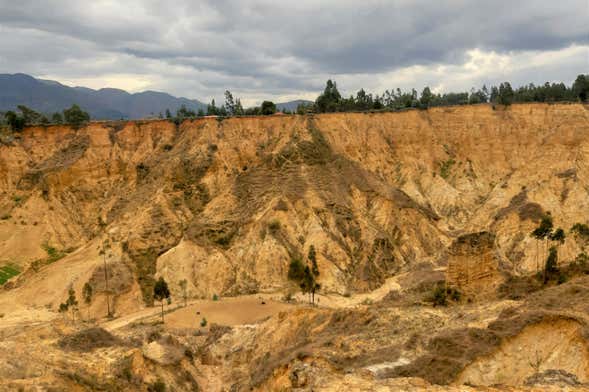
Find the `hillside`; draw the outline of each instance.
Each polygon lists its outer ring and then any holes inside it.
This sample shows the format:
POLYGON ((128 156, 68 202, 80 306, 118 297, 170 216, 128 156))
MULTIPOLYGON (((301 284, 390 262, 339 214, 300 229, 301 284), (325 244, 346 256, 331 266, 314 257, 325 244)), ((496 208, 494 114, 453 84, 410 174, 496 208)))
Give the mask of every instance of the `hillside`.
MULTIPOLYGON (((199 379, 224 379, 269 390, 285 385, 294 367, 317 369, 321 377, 306 373, 308 385, 366 386, 366 369, 379 374, 377 384, 395 389, 393 377, 418 377, 438 385, 460 380, 475 385, 492 385, 498 380, 509 385, 520 385, 534 372, 526 367, 506 376, 492 350, 516 350, 512 337, 527 343, 550 331, 552 320, 557 320, 576 359, 570 363, 553 358, 553 365, 589 382, 588 354, 582 292, 550 290, 529 298, 502 297, 499 290, 514 279, 538 273, 547 253, 547 245, 531 238, 529 234, 548 212, 568 236, 559 249, 559 266, 565 266, 586 250, 587 238, 569 233, 575 223, 589 223, 589 109, 581 104, 525 104, 493 109, 489 104, 391 113, 339 113, 310 116, 274 116, 186 121, 178 126, 165 120, 103 123, 93 123, 77 131, 65 126, 31 127, 16 137, 3 136, 0 153, 0 263, 23 271, 0 290, 0 310, 8 326, 25 319, 42 323, 53 319, 71 284, 78 293, 86 282, 92 282, 98 293, 89 313, 106 313, 103 261, 108 261, 115 315, 124 316, 153 304, 153 283, 160 275, 169 282, 174 299, 182 298, 179 282, 186 278, 191 300, 254 294, 276 299, 298 289, 287 277, 291 259, 305 260, 312 244, 317 251, 322 307, 283 312, 256 327, 236 327, 216 343, 207 340, 208 363, 228 367, 207 369, 214 373, 199 379), (475 328, 489 346, 457 359, 438 378, 426 373, 422 355, 438 355, 423 340, 408 344, 412 332, 421 339, 446 332, 445 344, 458 344, 460 328, 475 328), (425 308, 419 295, 444 280, 462 293, 463 308, 425 308), (565 294, 574 300, 566 319, 547 303, 565 294), (274 357, 276 347, 304 347, 304 355, 291 350, 274 357), (346 347, 342 338, 352 329, 355 333, 346 347), (404 330, 397 337, 385 325, 404 330), (312 328, 315 341, 303 340, 312 328), (227 354, 241 352, 230 361, 227 354), (345 379, 346 369, 356 372, 345 379), (490 366, 494 373, 482 376, 490 366)), ((587 288, 585 280, 563 286, 587 288)), ((547 341, 540 349, 549 354, 553 350, 547 341)))
MULTIPOLYGON (((24 105, 42 113, 49 114, 62 111, 73 104, 77 104, 90 114, 93 119, 102 120, 138 119, 153 118, 157 117, 168 109, 174 114, 183 106, 196 112, 200 109, 206 111, 208 105, 195 99, 179 98, 163 92, 147 91, 132 93, 117 88, 104 88, 96 90, 85 87, 68 87, 56 81, 37 79, 25 74, 0 74, 0 112, 16 109, 18 105, 24 105)), ((292 112, 296 111, 297 106, 302 103, 307 104, 311 101, 299 100, 275 104, 279 110, 285 109, 292 112)))
POLYGON ((195 111, 201 108, 206 110, 206 105, 196 100, 191 100, 184 98, 177 98, 163 92, 148 91, 132 94, 120 89, 104 88, 97 90, 84 87, 69 87, 54 81, 36 79, 26 74, 0 74, 0 111, 13 110, 19 105, 24 105, 42 113, 49 113, 60 112, 73 104, 77 104, 90 113, 91 117, 95 119, 137 119, 157 116, 161 113, 164 114, 166 109, 170 109, 174 113, 183 105, 195 111))

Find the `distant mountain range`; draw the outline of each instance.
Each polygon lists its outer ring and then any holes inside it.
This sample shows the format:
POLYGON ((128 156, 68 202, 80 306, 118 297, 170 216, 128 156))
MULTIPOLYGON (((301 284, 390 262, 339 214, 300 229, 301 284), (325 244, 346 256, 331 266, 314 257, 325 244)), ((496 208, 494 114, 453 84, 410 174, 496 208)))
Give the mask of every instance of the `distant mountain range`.
POLYGON ((295 101, 291 101, 282 103, 277 103, 276 105, 278 110, 282 110, 285 109, 291 112, 296 111, 297 107, 301 104, 305 104, 306 105, 314 103, 312 101, 304 100, 293 100, 295 101))
MULTIPOLYGON (((90 114, 93 119, 138 119, 156 116, 168 109, 173 113, 183 105, 195 111, 201 108, 206 110, 206 104, 197 100, 184 98, 178 98, 164 92, 148 91, 132 94, 123 90, 111 88, 104 88, 97 90, 84 87, 69 87, 54 81, 37 79, 29 75, 18 73, 20 74, 0 74, 0 111, 13 110, 19 105, 24 105, 42 113, 49 114, 65 109, 75 103, 90 114)), ((295 110, 298 104, 305 101, 298 100, 276 104, 279 109, 295 110)))

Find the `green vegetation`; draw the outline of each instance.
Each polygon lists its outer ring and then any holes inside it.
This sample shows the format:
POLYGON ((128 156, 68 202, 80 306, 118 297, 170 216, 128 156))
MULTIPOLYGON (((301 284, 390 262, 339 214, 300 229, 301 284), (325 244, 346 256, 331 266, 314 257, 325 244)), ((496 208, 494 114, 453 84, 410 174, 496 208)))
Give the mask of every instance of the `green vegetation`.
POLYGON ((57 112, 50 115, 45 115, 23 105, 18 105, 16 111, 10 110, 0 116, 0 125, 6 124, 12 132, 20 132, 27 126, 38 125, 61 124, 65 122, 77 128, 90 120, 89 114, 81 109, 79 106, 74 104, 69 108, 64 110, 62 114, 57 112))
POLYGON ((148 392, 165 392, 166 390, 166 385, 160 378, 153 383, 148 386, 147 389, 148 392))
POLYGON ((83 287, 83 298, 88 310, 88 320, 90 317, 90 306, 92 302, 93 298, 93 289, 92 285, 88 282, 86 282, 83 287))
POLYGON ((316 252, 314 247, 312 244, 309 249, 307 265, 304 265, 301 260, 297 258, 293 258, 289 264, 288 279, 297 283, 304 294, 308 294, 310 303, 314 304, 314 297, 316 292, 322 287, 317 281, 319 275, 319 271, 316 259, 316 252))
POLYGON ((280 231, 281 225, 279 220, 275 219, 272 219, 268 224, 268 229, 272 235, 280 231))
POLYGON ((547 215, 542 218, 542 219, 538 227, 532 231, 531 235, 535 238, 539 240, 541 240, 545 239, 549 237, 552 231, 553 225, 552 221, 552 217, 548 215, 547 215))
POLYGON ((449 287, 445 287, 442 283, 434 287, 429 299, 433 304, 434 307, 439 306, 447 306, 449 299, 455 302, 459 301, 461 297, 461 293, 457 289, 449 287))
POLYGON ((228 91, 225 91, 225 105, 227 113, 230 116, 242 115, 244 114, 244 110, 241 103, 239 98, 235 99, 234 98, 230 91, 226 90, 228 91))
POLYGON ((60 304, 59 307, 59 312, 65 314, 69 310, 71 313, 72 321, 76 322, 75 321, 75 314, 78 310, 78 302, 76 298, 75 292, 72 286, 71 285, 68 291, 68 297, 65 302, 60 304))
POLYGON ((263 115, 271 115, 275 113, 276 113, 277 109, 275 104, 273 102, 269 101, 263 101, 263 102, 260 108, 262 116, 263 115))
MULTIPOLYGON (((430 107, 487 103, 506 105, 529 102, 572 102, 577 101, 586 102, 589 98, 589 75, 579 74, 571 86, 567 86, 563 83, 547 83, 537 86, 531 83, 514 89, 508 81, 489 88, 485 84, 479 89, 461 92, 433 93, 429 86, 425 87, 419 95, 415 88, 405 92, 398 88, 387 90, 382 94, 371 94, 362 89, 346 98, 339 92, 335 81, 328 80, 324 90, 312 104, 302 103, 296 109, 297 114, 332 112, 371 111, 395 111, 413 108, 426 109, 430 107)), ((14 132, 21 132, 26 126, 68 123, 77 128, 90 120, 90 115, 74 103, 70 108, 66 109, 61 113, 40 113, 23 105, 19 105, 16 110, 11 110, 0 114, 0 128, 7 127, 14 132)), ((228 89, 225 93, 225 103, 218 107, 214 99, 207 106, 206 111, 200 108, 197 112, 184 106, 179 107, 174 117, 169 109, 165 109, 165 118, 179 124, 186 119, 201 117, 206 115, 224 117, 247 115, 271 115, 277 112, 276 105, 270 101, 264 101, 261 106, 244 109, 239 98, 235 98, 228 89)), ((160 112, 159 118, 164 118, 160 112)), ((288 113, 287 109, 282 112, 288 113)))
POLYGON ((261 106, 249 108, 244 111, 245 116, 246 115, 271 115, 276 113, 277 111, 276 105, 271 101, 263 101, 261 106))
POLYGON ((76 128, 78 128, 89 121, 90 117, 88 113, 82 110, 78 105, 74 104, 70 108, 63 110, 63 115, 65 122, 71 125, 76 128))
POLYGON ((298 281, 302 280, 304 276, 304 269, 305 267, 299 258, 295 258, 293 259, 292 259, 289 265, 288 278, 289 280, 298 281))
POLYGON ((552 277, 559 272, 558 263, 558 247, 564 243, 566 239, 566 234, 562 228, 553 229, 553 221, 551 216, 547 213, 542 219, 538 227, 532 231, 530 235, 538 241, 544 241, 545 245, 547 244, 548 240, 555 242, 557 246, 550 246, 548 255, 544 264, 543 277, 544 284, 547 284, 552 277))
POLYGON ((188 306, 187 305, 188 292, 187 291, 187 280, 185 279, 183 279, 179 281, 179 285, 182 291, 182 295, 184 302, 184 307, 188 306))
POLYGON ((0 266, 0 286, 4 285, 7 281, 15 276, 19 275, 21 271, 20 270, 17 266, 10 264, 6 265, 0 266))
POLYGON ((160 301, 161 305, 161 313, 162 323, 164 323, 164 300, 170 301, 170 292, 167 283, 161 276, 155 284, 153 295, 154 299, 160 301))
POLYGON ((558 102, 587 101, 589 94, 589 75, 579 75, 572 86, 568 87, 563 83, 548 83, 538 86, 531 84, 513 89, 509 82, 504 82, 497 86, 488 87, 483 85, 479 90, 472 89, 468 92, 433 93, 427 85, 423 90, 420 97, 415 89, 404 92, 398 88, 385 91, 382 95, 366 93, 365 89, 361 89, 355 94, 346 99, 338 92, 336 81, 328 80, 325 89, 312 106, 302 105, 297 109, 297 114, 304 114, 310 112, 338 112, 384 110, 392 111, 413 108, 427 109, 428 107, 488 103, 507 105, 514 103, 533 102, 558 102))
POLYGON ((554 232, 550 234, 550 240, 557 242, 560 244, 563 244, 566 238, 566 236, 564 230, 561 228, 559 228, 554 231, 554 232))
POLYGON ((46 242, 42 245, 42 247, 46 252, 48 256, 45 260, 45 264, 50 264, 55 262, 62 258, 66 255, 66 252, 64 251, 57 250, 55 247, 51 246, 46 242))
POLYGON ((582 237, 589 238, 589 225, 580 223, 577 223, 572 226, 571 231, 573 233, 578 235, 582 237))
POLYGON ((53 263, 61 259, 67 255, 72 249, 60 250, 48 244, 48 242, 44 242, 41 246, 47 253, 47 257, 43 259, 39 259, 35 260, 31 263, 31 267, 34 271, 38 271, 42 267, 53 263))
POLYGON ((549 275, 558 272, 557 264, 558 260, 558 255, 557 250, 555 246, 551 246, 549 250, 549 254, 546 260, 545 265, 545 276, 546 274, 545 280, 545 282, 549 275))
POLYGON ((200 323, 200 326, 204 328, 205 326, 206 328, 207 322, 206 318, 203 317, 200 323))
POLYGON ((449 177, 452 166, 456 163, 455 160, 450 158, 440 164, 440 175, 443 179, 447 179, 449 177))

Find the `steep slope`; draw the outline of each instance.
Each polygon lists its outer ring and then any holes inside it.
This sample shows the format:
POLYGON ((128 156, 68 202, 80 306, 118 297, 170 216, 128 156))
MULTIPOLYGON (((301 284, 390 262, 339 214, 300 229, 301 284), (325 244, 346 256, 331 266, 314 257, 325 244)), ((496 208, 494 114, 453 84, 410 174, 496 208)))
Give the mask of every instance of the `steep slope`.
MULTIPOLYGON (((492 276, 534 272, 545 250, 527 235, 548 210, 557 224, 567 230, 575 223, 589 221, 589 112, 581 105, 530 104, 494 109, 486 105, 374 114, 343 113, 312 116, 287 116, 194 120, 177 126, 168 121, 95 123, 77 131, 66 127, 28 128, 15 140, 0 146, 0 264, 13 263, 25 272, 7 284, 11 295, 0 295, 0 305, 45 306, 55 310, 71 283, 78 289, 92 278, 97 286, 104 257, 119 280, 115 292, 117 311, 151 304, 154 277, 164 276, 178 295, 180 279, 187 279, 191 297, 291 290, 286 274, 291 259, 305 259, 311 244, 316 248, 323 293, 342 293, 372 291, 400 272, 443 269, 453 256, 452 244, 459 236, 486 231, 492 234, 493 242, 483 253, 494 258, 492 276), (51 252, 66 256, 54 262, 51 252)), ((583 239, 570 236, 559 250, 561 262, 571 261, 584 247, 583 239)), ((460 257, 452 265, 460 273, 460 257)))

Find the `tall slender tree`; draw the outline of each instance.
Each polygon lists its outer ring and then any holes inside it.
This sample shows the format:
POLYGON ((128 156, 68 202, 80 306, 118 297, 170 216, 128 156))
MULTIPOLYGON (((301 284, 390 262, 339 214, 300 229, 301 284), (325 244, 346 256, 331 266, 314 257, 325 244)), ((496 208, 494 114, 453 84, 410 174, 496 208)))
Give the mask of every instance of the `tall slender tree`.
POLYGON ((166 281, 161 276, 156 283, 154 287, 154 298, 159 301, 160 301, 161 305, 161 313, 162 323, 164 323, 164 301, 170 299, 170 292, 166 281))
POLYGON ((183 279, 179 281, 179 285, 182 291, 183 301, 184 299, 184 307, 188 306, 187 305, 187 300, 188 296, 187 289, 187 280, 185 279, 183 279))
POLYGON ((88 321, 90 318, 90 306, 92 302, 93 296, 93 290, 92 285, 88 282, 86 282, 83 287, 83 298, 87 308, 87 315, 88 321))
POLYGON ((76 298, 75 292, 72 286, 71 285, 68 291, 68 298, 66 302, 68 310, 69 309, 70 309, 72 317, 72 321, 75 322, 75 314, 78 309, 78 302, 76 298))

